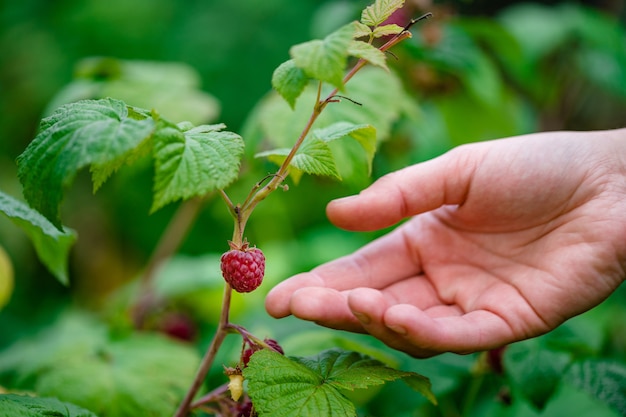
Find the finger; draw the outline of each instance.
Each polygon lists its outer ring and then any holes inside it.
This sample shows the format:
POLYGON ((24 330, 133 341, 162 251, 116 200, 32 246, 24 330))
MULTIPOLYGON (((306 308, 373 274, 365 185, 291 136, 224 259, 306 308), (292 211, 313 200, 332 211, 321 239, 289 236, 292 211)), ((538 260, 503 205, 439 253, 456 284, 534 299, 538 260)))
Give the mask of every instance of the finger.
MULTIPOLYGON (((415 345, 402 334, 387 325, 384 318, 389 307, 395 305, 397 300, 395 296, 390 298, 390 294, 387 288, 384 292, 366 288, 359 288, 349 292, 348 297, 348 305, 353 314, 360 322, 363 328, 366 332, 382 341, 389 346, 395 349, 407 352, 419 357, 432 356, 435 352, 415 345)), ((462 315, 460 310, 457 306, 442 305, 439 301, 436 304, 426 310, 429 316, 441 317, 456 316, 462 315)))
POLYGON ((301 319, 315 322, 326 327, 354 332, 364 332, 363 328, 360 323, 352 313, 347 304, 348 293, 326 288, 312 287, 298 290, 290 297, 290 310, 294 316, 301 319))
POLYGON ((432 160, 405 168, 382 177, 358 195, 332 201, 327 205, 327 215, 335 225, 350 230, 375 230, 392 225, 407 217, 433 210, 447 204, 462 204, 468 192, 477 160, 476 152, 469 152, 470 147, 466 146, 463 153, 456 149, 432 160))
POLYGON ((366 288, 360 288, 351 291, 347 296, 348 306, 354 316, 360 323, 364 331, 377 338, 393 348, 402 350, 405 346, 404 337, 386 327, 384 323, 384 315, 389 306, 389 302, 383 293, 377 290, 366 288))
POLYGON ((313 273, 303 273, 294 276, 280 283, 271 290, 267 295, 265 301, 265 306, 268 313, 275 318, 280 318, 285 317, 291 314, 291 297, 298 289, 309 287, 324 287, 325 285, 321 277, 313 273))
POLYGON ((403 339, 405 352, 417 357, 426 357, 445 352, 468 353, 496 348, 516 340, 513 332, 504 319, 493 313, 485 310, 476 310, 463 315, 453 315, 434 317, 416 307, 406 304, 389 307, 385 312, 383 320, 386 327, 403 339))
POLYGON ((396 230, 367 245, 350 255, 345 256, 320 266, 307 273, 299 274, 280 283, 269 292, 266 298, 266 308, 269 314, 278 318, 291 314, 290 307, 290 296, 298 290, 307 287, 321 287, 330 288, 341 291, 361 287, 383 288, 395 282, 419 273, 421 268, 418 255, 405 243, 400 230, 396 230))

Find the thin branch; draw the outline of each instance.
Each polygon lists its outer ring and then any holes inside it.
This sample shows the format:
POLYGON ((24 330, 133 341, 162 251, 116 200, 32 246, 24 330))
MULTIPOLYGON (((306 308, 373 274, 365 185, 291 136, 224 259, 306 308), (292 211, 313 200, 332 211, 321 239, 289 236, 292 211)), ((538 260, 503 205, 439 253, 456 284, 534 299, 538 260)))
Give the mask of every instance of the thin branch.
POLYGON ((216 388, 210 392, 206 394, 191 404, 190 407, 192 409, 197 408, 203 405, 219 400, 226 391, 228 391, 228 384, 226 383, 216 388))
POLYGON ((434 15, 430 12, 429 12, 417 18, 411 19, 407 25, 403 28, 403 32, 408 30, 415 24, 423 20, 425 20, 430 18, 434 15))
POLYGON ((228 326, 230 303, 232 292, 230 285, 226 283, 225 286, 219 325, 210 345, 202 359, 200 366, 193 381, 191 386, 176 412, 174 417, 186 417, 189 411, 192 401, 202 384, 212 365, 218 351, 228 333, 228 326))
POLYGON ((338 98, 347 100, 356 105, 361 106, 362 106, 362 103, 360 103, 348 97, 341 95, 333 95, 335 96, 331 96, 325 101, 330 102, 339 102, 341 101, 336 98, 338 98))
POLYGON ((236 208, 234 204, 233 204, 231 200, 225 192, 224 190, 220 189, 219 192, 220 195, 225 202, 229 210, 233 216, 236 216, 236 208))

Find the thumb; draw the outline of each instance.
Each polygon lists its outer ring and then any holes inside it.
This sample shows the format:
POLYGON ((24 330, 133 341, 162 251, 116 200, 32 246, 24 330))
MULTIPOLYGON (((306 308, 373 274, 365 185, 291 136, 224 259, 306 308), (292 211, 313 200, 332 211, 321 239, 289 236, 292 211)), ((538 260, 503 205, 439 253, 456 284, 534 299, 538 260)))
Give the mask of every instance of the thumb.
POLYGON ((327 207, 327 216, 337 226, 345 229, 362 231, 375 230, 390 226, 407 217, 433 210, 447 204, 463 204, 468 193, 478 157, 472 145, 466 145, 454 149, 435 159, 408 167, 383 176, 359 194, 331 201, 327 207))

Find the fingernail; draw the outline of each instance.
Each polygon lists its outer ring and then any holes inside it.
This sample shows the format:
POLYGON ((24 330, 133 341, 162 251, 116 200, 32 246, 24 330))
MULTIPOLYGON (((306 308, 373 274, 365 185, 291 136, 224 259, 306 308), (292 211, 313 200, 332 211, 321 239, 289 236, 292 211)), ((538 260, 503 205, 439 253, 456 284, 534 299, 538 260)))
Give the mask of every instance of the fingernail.
POLYGON ((371 322, 371 318, 365 314, 356 312, 353 312, 353 315, 362 323, 367 325, 368 324, 371 322))
POLYGON ((406 328, 396 325, 392 325, 394 326, 386 326, 392 331, 401 335, 407 335, 408 332, 407 332, 406 328))

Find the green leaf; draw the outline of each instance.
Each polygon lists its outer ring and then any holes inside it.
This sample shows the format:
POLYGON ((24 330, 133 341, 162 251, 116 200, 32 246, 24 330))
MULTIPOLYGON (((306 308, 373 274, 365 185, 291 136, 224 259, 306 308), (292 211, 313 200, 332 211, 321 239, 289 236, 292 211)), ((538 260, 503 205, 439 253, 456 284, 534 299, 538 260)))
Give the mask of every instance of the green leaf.
POLYGON ((43 398, 12 394, 0 394, 0 410, 2 416, 13 417, 97 417, 96 415, 87 410, 66 402, 62 402, 55 398, 43 398))
POLYGON ((404 5, 404 0, 376 0, 374 4, 366 7, 361 14, 361 22, 366 25, 374 27, 379 25, 389 18, 391 14, 400 8, 404 5))
POLYGON ((376 136, 376 130, 373 126, 366 124, 355 124, 347 122, 338 122, 321 129, 317 129, 313 131, 313 135, 317 138, 325 142, 329 142, 346 137, 350 137, 358 142, 365 151, 367 159, 368 173, 371 172, 372 163, 376 150, 377 137, 376 136))
POLYGON ((382 68, 388 70, 385 54, 377 48, 370 44, 362 41, 353 40, 350 44, 348 51, 349 55, 368 61, 371 64, 382 68))
POLYGON ((0 353, 0 382, 21 390, 32 390, 43 396, 55 397, 89 409, 94 413, 109 417, 148 416, 157 417, 170 417, 175 411, 196 371, 200 359, 195 348, 171 340, 161 335, 144 333, 125 336, 115 335, 102 323, 80 312, 74 312, 64 316, 55 324, 37 337, 22 340, 0 353))
POLYGON ((340 180, 341 178, 335 164, 331 150, 325 142, 316 138, 308 138, 303 144, 292 160, 291 165, 304 172, 309 174, 327 176, 333 177, 340 180))
POLYGON ((565 379, 574 386, 608 405, 615 410, 621 415, 626 415, 626 367, 621 363, 613 361, 593 359, 589 359, 582 362, 574 363, 566 374, 565 379))
POLYGON ((220 131, 225 125, 203 125, 189 129, 189 125, 182 125, 178 126, 162 120, 154 136, 155 180, 154 189, 154 199, 151 211, 153 212, 165 205, 179 199, 187 199, 191 197, 204 195, 209 192, 226 187, 237 178, 239 171, 239 165, 244 149, 243 139, 237 134, 226 131, 220 131))
POLYGON ((372 29, 368 26, 360 22, 354 21, 356 22, 353 22, 354 29, 354 33, 353 37, 356 39, 363 37, 368 37, 372 36, 372 29))
MULTIPOLYGON (((291 174, 295 175, 294 181, 298 182, 300 176, 304 173, 315 175, 328 176, 341 180, 341 177, 338 171, 331 151, 328 145, 325 141, 315 138, 308 137, 305 141, 295 155, 290 164, 291 174)), ((277 165, 281 165, 291 150, 287 148, 279 149, 268 151, 257 154, 256 157, 266 157, 277 165)))
POLYGON ((348 352, 332 349, 323 352, 316 356, 304 358, 289 358, 268 350, 259 351, 253 355, 248 367, 244 371, 244 375, 248 382, 249 393, 260 416, 284 417, 291 416, 353 416, 357 414, 354 407, 341 391, 366 388, 401 379, 409 382, 409 386, 419 391, 428 393, 428 398, 434 401, 428 380, 415 373, 395 370, 372 358, 356 352, 348 352))
POLYGON ((567 352, 549 350, 543 345, 544 339, 532 339, 527 341, 514 344, 507 348, 504 358, 505 367, 515 389, 519 390, 537 409, 543 409, 557 388, 565 371, 572 361, 571 354, 567 352))
POLYGON ((74 71, 74 79, 56 94, 49 105, 46 114, 50 114, 52 110, 64 104, 84 99, 97 99, 111 97, 121 100, 130 105, 155 110, 166 119, 175 121, 188 120, 197 125, 209 123, 217 119, 220 111, 220 104, 213 96, 202 90, 202 80, 198 71, 188 64, 177 62, 130 60, 122 60, 111 57, 87 57, 76 64, 74 71))
MULTIPOLYGON (((403 90, 401 82, 394 73, 385 71, 377 67, 367 66, 360 71, 346 86, 345 95, 359 102, 363 106, 358 106, 346 101, 339 103, 333 103, 325 108, 315 124, 315 128, 322 128, 337 122, 344 121, 356 124, 370 124, 375 127, 380 142, 389 138, 393 123, 410 109, 407 105, 410 99, 403 90)), ((277 95, 270 95, 259 104, 243 133, 245 137, 257 135, 267 139, 276 148, 291 147, 294 141, 300 134, 310 117, 312 103, 316 102, 317 88, 311 84, 305 90, 296 105, 295 111, 291 109, 283 99, 277 95), (261 132, 253 132, 256 127, 261 132)))
POLYGON ((57 228, 46 218, 38 212, 25 204, 0 191, 0 212, 4 213, 8 218, 25 232, 32 242, 39 258, 51 273, 64 285, 68 285, 68 278, 67 265, 70 250, 76 239, 76 234, 74 231, 65 229, 61 231, 57 228))
POLYGON ((558 388, 544 409, 540 414, 535 412, 528 406, 521 406, 526 408, 525 412, 509 414, 507 409, 512 408, 509 406, 505 406, 500 414, 491 414, 492 416, 509 415, 513 416, 534 417, 586 416, 601 417, 623 417, 625 413, 619 413, 597 398, 588 393, 574 387, 567 383, 562 383, 558 388))
POLYGON ((249 365, 243 371, 245 377, 248 382, 248 392, 253 401, 255 409, 261 417, 291 417, 356 416, 356 411, 354 405, 334 387, 326 383, 321 375, 305 365, 270 350, 262 350, 255 353, 251 358, 249 365))
MULTIPOLYGON (((388 72, 374 66, 365 66, 346 86, 344 95, 359 102, 362 106, 355 105, 346 100, 339 103, 332 103, 326 107, 314 125, 318 130, 339 122, 347 122, 357 125, 372 125, 376 130, 376 139, 378 143, 389 138, 392 127, 401 117, 416 111, 413 99, 403 91, 401 82, 393 72, 388 72)), ((273 148, 290 148, 311 116, 311 105, 316 101, 317 89, 310 83, 300 97, 294 110, 277 94, 271 94, 259 104, 244 127, 243 134, 247 139, 264 140, 273 148)), ((344 182, 366 186, 369 180, 365 163, 368 159, 361 145, 354 141, 354 151, 344 152, 347 148, 352 148, 351 140, 329 143, 337 168, 344 182)))
POLYGON ((398 25, 394 24, 387 24, 389 25, 378 26, 372 31, 375 38, 400 34, 406 29, 398 25))
POLYGON ((382 384, 400 379, 404 381, 412 388, 417 391, 425 394, 426 398, 436 404, 436 400, 430 389, 430 383, 427 378, 414 372, 408 372, 394 369, 387 366, 381 362, 370 357, 357 352, 348 352, 337 349, 329 349, 312 358, 296 358, 294 359, 320 374, 325 382, 339 389, 352 391, 382 384))
POLYGON ((293 59, 283 63, 274 71, 272 79, 272 86, 289 104, 293 109, 295 106, 295 102, 306 86, 309 80, 301 68, 297 67, 293 59))
MULTIPOLYGON (((91 164, 90 171, 92 175, 93 191, 95 193, 113 173, 117 172, 123 165, 130 165, 135 161, 142 157, 150 154, 152 145, 151 136, 147 136, 133 148, 115 158, 104 163, 95 164, 91 164)), ((141 110, 129 107, 129 110, 141 110)))
POLYGON ((354 27, 352 24, 347 24, 336 31, 330 34, 323 40, 314 40, 296 45, 291 48, 290 53, 297 67, 301 68, 308 77, 329 83, 339 88, 343 88, 343 78, 348 56, 348 49, 353 39, 354 27))
POLYGON ((65 105, 58 109, 50 116, 42 120, 39 133, 26 149, 18 158, 18 176, 24 188, 24 194, 29 204, 39 211, 57 227, 61 228, 59 209, 63 193, 71 184, 79 170, 92 164, 101 169, 114 161, 118 161, 142 143, 154 131, 154 121, 118 100, 104 99, 95 101, 87 100, 65 105))
MULTIPOLYGON (((327 143, 346 137, 350 137, 360 144, 366 154, 368 174, 371 170, 371 166, 376 149, 376 130, 373 126, 365 124, 358 125, 347 122, 338 122, 325 128, 314 130, 311 135, 304 142, 292 160, 290 166, 295 169, 290 172, 297 183, 300 177, 304 173, 315 175, 329 176, 341 181, 342 177, 338 169, 335 154, 327 143)), ((256 154, 255 157, 265 157, 278 165, 282 164, 289 152, 290 148, 281 148, 256 154)))

